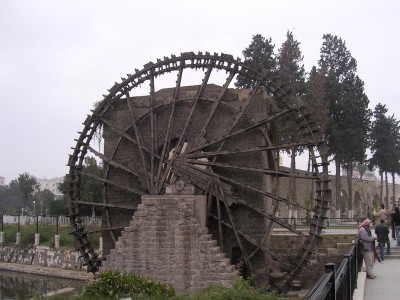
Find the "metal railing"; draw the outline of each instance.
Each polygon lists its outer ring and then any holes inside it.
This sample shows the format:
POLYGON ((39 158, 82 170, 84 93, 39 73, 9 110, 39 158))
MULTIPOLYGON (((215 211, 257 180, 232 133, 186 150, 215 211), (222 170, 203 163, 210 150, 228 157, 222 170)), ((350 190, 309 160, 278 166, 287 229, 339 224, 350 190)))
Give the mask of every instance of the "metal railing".
POLYGON ((320 278, 314 286, 303 299, 310 300, 334 300, 338 299, 343 300, 352 300, 354 291, 357 287, 357 278, 362 266, 363 258, 363 246, 357 237, 353 242, 349 254, 345 255, 343 260, 338 270, 335 269, 335 264, 329 263, 325 265, 325 273, 320 278))

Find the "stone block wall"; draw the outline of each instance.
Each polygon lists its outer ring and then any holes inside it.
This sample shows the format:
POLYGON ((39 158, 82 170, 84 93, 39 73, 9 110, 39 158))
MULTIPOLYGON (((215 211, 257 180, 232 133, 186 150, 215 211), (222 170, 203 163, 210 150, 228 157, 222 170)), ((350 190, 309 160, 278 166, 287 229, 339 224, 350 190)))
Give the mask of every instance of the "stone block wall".
MULTIPOLYGON (((325 271, 325 264, 330 263, 335 263, 337 268, 339 267, 344 258, 344 255, 349 252, 353 241, 356 237, 356 233, 350 233, 346 234, 344 233, 334 234, 331 233, 327 234, 322 234, 322 240, 320 245, 315 249, 315 253, 308 264, 303 270, 299 279, 303 288, 309 288, 313 286, 325 271)), ((271 239, 272 247, 275 252, 283 255, 287 255, 288 259, 293 259, 292 253, 297 253, 302 245, 301 237, 293 234, 272 234, 271 239)))
POLYGON ((205 201, 204 196, 194 195, 165 195, 163 196, 143 196, 142 201, 129 226, 125 228, 115 247, 108 256, 104 266, 105 271, 115 269, 125 272, 131 272, 145 275, 164 283, 173 285, 178 292, 193 291, 201 289, 213 283, 217 283, 227 286, 231 286, 237 275, 235 268, 230 264, 230 260, 221 251, 217 243, 195 217, 195 201, 205 201))

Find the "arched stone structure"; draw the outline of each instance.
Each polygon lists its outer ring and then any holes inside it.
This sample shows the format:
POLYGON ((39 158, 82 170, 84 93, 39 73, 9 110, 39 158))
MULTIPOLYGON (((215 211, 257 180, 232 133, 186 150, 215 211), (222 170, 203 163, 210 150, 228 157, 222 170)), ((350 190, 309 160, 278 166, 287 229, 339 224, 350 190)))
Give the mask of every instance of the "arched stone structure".
MULTIPOLYGON (((353 211, 349 212, 348 207, 348 200, 350 196, 348 193, 347 182, 347 177, 341 175, 340 180, 340 202, 337 206, 340 211, 340 218, 346 218, 350 217, 353 218, 372 217, 373 206, 377 207, 382 203, 386 203, 386 188, 383 189, 383 199, 380 198, 380 180, 373 181, 369 180, 353 179, 352 186, 353 211)), ((313 187, 308 184, 297 183, 298 190, 297 199, 307 199, 312 192, 313 187)), ((337 215, 336 210, 336 205, 335 201, 336 197, 336 191, 333 184, 336 182, 336 177, 332 174, 330 177, 332 184, 332 195, 331 210, 329 215, 333 218, 337 215)), ((398 205, 400 201, 400 184, 395 184, 395 197, 397 200, 396 205, 398 205)), ((389 198, 393 200, 393 186, 390 182, 389 187, 389 198)), ((287 193, 288 185, 282 183, 281 190, 287 193)), ((288 213, 284 211, 280 211, 279 214, 282 217, 288 213)), ((313 204, 313 200, 311 197, 311 208, 313 204)), ((299 215, 298 217, 302 218, 306 216, 299 215)), ((391 201, 389 206, 391 207, 392 203, 391 201)))

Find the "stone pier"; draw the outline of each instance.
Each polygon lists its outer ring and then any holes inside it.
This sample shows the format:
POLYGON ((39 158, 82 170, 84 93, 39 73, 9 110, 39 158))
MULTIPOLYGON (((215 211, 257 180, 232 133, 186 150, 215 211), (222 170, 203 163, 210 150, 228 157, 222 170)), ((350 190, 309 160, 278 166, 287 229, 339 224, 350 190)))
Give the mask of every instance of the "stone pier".
POLYGON ((230 287, 238 274, 228 260, 204 225, 205 217, 205 210, 206 197, 199 195, 151 195, 142 197, 142 202, 129 225, 125 229, 107 258, 104 269, 142 274, 166 284, 171 284, 179 292, 196 291, 213 283, 217 283, 230 287))

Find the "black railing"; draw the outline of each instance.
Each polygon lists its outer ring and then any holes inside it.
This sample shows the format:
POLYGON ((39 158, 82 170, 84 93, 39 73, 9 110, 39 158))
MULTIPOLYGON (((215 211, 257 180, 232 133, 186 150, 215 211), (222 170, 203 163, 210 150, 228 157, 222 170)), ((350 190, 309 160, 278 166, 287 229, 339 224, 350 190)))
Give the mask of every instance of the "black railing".
POLYGON ((335 264, 329 263, 325 265, 325 273, 320 278, 314 286, 303 299, 310 300, 334 300, 338 299, 343 300, 352 300, 354 291, 357 287, 357 282, 358 274, 361 270, 363 258, 362 245, 358 238, 352 243, 352 245, 349 254, 346 254, 338 270, 335 270, 335 264))
MULTIPOLYGON (((358 224, 364 219, 359 217, 348 218, 340 217, 341 218, 329 217, 331 218, 326 218, 324 225, 327 229, 329 227, 333 228, 337 228, 339 227, 344 228, 348 226, 353 226, 355 230, 359 228, 353 224, 358 224)), ((294 227, 295 229, 304 227, 305 229, 309 229, 309 223, 311 222, 311 218, 307 217, 300 217, 296 218, 292 217, 290 218, 278 218, 281 220, 288 223, 294 227)), ((280 228, 281 226, 275 223, 274 224, 274 228, 280 228)))

